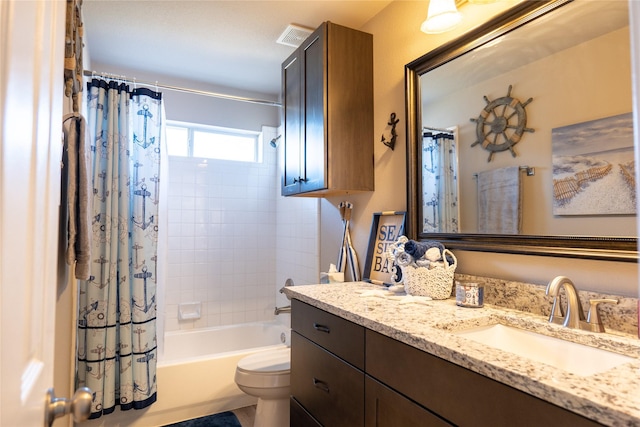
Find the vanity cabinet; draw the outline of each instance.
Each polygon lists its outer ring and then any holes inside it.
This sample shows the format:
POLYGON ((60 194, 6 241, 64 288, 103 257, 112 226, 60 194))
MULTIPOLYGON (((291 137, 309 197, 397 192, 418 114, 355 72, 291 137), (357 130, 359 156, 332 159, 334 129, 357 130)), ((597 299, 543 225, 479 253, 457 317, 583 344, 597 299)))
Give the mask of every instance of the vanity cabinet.
POLYGON ((444 427, 452 425, 423 407, 413 402, 394 390, 367 375, 365 378, 365 427, 444 427))
POLYGON ((292 299, 291 400, 291 426, 363 426, 370 427, 453 426, 553 426, 599 426, 596 422, 445 360, 297 300, 292 299))
POLYGON ((365 331, 363 327, 294 299, 292 300, 291 335, 291 426, 310 426, 314 425, 354 427, 363 426, 364 408, 364 343, 365 331))
POLYGON ((282 181, 282 196, 298 195, 321 197, 349 192, 370 191, 374 190, 373 127, 373 48, 372 35, 329 22, 325 22, 309 36, 282 65, 282 85, 284 148, 284 163, 282 181))
POLYGON ((366 353, 366 373, 455 425, 466 426, 512 426, 516 425, 520 427, 549 425, 562 426, 596 426, 600 424, 557 406, 420 350, 368 329, 365 337, 366 353))

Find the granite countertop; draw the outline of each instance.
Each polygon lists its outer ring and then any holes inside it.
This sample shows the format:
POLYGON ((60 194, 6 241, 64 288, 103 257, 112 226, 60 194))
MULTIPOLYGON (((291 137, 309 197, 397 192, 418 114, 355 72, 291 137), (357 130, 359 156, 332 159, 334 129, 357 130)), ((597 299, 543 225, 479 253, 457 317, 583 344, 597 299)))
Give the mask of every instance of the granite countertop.
POLYGON ((598 333, 569 329, 548 322, 545 317, 521 311, 485 304, 483 308, 463 308, 455 305, 455 299, 413 302, 379 295, 382 287, 362 282, 298 286, 285 288, 286 296, 299 300, 478 373, 606 425, 625 426, 640 426, 640 340, 628 334, 598 333), (610 350, 636 359, 600 373, 583 376, 487 346, 451 332, 477 326, 501 323, 580 343, 610 350))

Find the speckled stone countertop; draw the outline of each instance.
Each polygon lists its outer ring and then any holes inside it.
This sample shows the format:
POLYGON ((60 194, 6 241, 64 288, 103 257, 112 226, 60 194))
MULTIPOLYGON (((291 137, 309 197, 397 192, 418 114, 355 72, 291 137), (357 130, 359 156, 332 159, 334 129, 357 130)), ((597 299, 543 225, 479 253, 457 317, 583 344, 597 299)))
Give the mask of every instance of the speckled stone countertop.
POLYGON ((484 308, 465 308, 456 306, 455 299, 407 303, 401 299, 379 296, 366 296, 373 290, 380 291, 381 287, 363 282, 297 286, 286 288, 285 293, 289 296, 456 364, 606 425, 617 426, 640 426, 640 340, 632 335, 618 332, 602 334, 564 328, 560 325, 550 324, 545 316, 488 304, 486 297, 484 308), (500 323, 613 351, 634 359, 598 374, 583 376, 487 346, 453 333, 454 331, 495 323, 500 323))

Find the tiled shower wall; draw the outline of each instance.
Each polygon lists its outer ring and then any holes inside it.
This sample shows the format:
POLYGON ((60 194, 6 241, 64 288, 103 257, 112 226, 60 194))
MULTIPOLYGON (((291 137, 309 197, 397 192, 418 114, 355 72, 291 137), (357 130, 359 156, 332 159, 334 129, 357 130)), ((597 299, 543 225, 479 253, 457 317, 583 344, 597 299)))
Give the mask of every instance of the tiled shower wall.
MULTIPOLYGON (((278 196, 277 200, 276 275, 276 289, 280 289, 285 283, 288 278, 292 279, 295 285, 314 284, 319 282, 319 199, 303 197, 284 197, 278 196)), ((276 292, 278 306, 284 306, 291 303, 282 295, 276 292)), ((280 191, 278 186, 278 195, 280 191)))
POLYGON ((253 163, 192 158, 169 157, 168 220, 168 278, 165 293, 165 331, 215 326, 273 319, 274 295, 276 232, 276 152, 269 144, 265 134, 263 163, 253 163), (201 307, 200 319, 180 320, 178 314, 180 303, 199 302, 201 307))

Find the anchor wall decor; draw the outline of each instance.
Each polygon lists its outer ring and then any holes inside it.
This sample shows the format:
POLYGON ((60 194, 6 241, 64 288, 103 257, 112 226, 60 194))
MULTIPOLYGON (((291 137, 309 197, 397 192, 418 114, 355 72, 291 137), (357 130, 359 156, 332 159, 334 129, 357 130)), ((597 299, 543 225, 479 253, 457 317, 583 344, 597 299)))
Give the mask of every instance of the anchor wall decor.
POLYGON ((390 140, 386 140, 384 134, 383 134, 381 138, 381 142, 392 150, 394 150, 395 143, 397 138, 396 126, 399 121, 396 117, 396 113, 392 111, 389 121, 387 125, 391 126, 391 130, 390 132, 391 136, 390 140))

